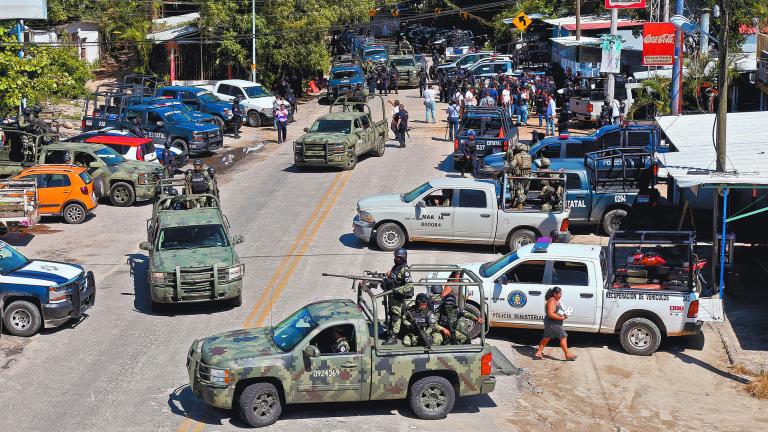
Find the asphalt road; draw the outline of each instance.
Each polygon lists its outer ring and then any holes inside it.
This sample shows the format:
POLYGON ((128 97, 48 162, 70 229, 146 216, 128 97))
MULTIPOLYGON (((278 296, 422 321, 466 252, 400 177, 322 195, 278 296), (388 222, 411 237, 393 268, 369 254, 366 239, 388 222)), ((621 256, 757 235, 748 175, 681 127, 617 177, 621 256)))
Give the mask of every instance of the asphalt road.
MULTIPOLYGON (((4 334, 5 357, 0 364, 0 397, 6 408, 0 411, 0 430, 17 429, 30 431, 69 430, 225 430, 244 426, 227 412, 212 409, 194 398, 188 388, 184 357, 193 339, 236 328, 275 323, 308 301, 352 297, 349 281, 320 277, 321 272, 356 273, 365 269, 388 270, 393 255, 369 248, 350 233, 357 199, 373 193, 405 192, 425 181, 446 175, 441 168, 453 145, 443 140, 444 124, 426 126, 419 121, 423 111, 417 90, 406 90, 399 96, 412 113, 411 139, 404 150, 391 140, 382 158, 364 157, 354 171, 312 170, 300 171, 293 168, 291 144, 277 145, 269 129, 258 131, 263 147, 235 162, 220 178, 222 206, 231 223, 233 234, 243 234, 246 242, 236 248, 246 267, 243 306, 233 309, 199 305, 179 308, 172 313, 159 315, 151 311, 146 282, 147 256, 137 245, 146 238, 145 221, 151 214, 150 203, 124 209, 100 205, 92 219, 76 227, 51 220, 35 235, 11 236, 7 240, 28 256, 77 262, 95 271, 98 286, 97 304, 77 326, 48 330, 24 341, 4 334)), ((410 430, 439 430, 467 415, 479 412, 491 422, 493 407, 505 398, 504 381, 515 378, 501 378, 496 394, 461 401, 448 421, 426 422, 415 419, 403 402, 307 406, 289 409, 274 430, 410 430)), ((476 261, 497 256, 491 248, 463 248, 420 245, 410 250, 410 261, 423 263, 476 261)), ((289 126, 289 138, 294 138, 315 118, 329 108, 312 103, 302 105, 297 122, 289 126)))

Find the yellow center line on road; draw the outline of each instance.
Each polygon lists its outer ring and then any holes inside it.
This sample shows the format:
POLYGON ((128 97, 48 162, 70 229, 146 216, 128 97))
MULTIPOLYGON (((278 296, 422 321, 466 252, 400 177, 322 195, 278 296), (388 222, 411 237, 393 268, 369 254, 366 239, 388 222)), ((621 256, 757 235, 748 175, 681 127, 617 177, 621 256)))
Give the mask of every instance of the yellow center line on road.
MULTIPOLYGON (((352 175, 351 171, 337 173, 310 216, 310 217, 294 240, 288 252, 278 265, 273 274, 243 323, 243 327, 252 327, 262 325, 273 305, 279 298, 283 290, 295 271, 304 254, 311 245, 324 222, 348 183, 352 175), (262 308, 268 297, 269 299, 266 306, 262 308), (254 321, 260 309, 258 319, 254 321), (294 252, 301 247, 298 253, 294 252), (278 283, 276 287, 272 289, 278 283)), ((186 417, 182 422, 176 432, 189 432, 192 426, 191 432, 201 432, 204 428, 205 424, 186 417)))
POLYGON ((270 294, 273 286, 282 274, 285 267, 292 258, 294 253, 306 236, 309 230, 317 220, 314 216, 319 213, 330 197, 336 185, 343 175, 341 172, 335 175, 333 180, 314 209, 302 229, 296 237, 288 251, 275 270, 272 276, 263 290, 243 323, 243 327, 249 327, 249 324, 255 317, 268 294, 270 294))

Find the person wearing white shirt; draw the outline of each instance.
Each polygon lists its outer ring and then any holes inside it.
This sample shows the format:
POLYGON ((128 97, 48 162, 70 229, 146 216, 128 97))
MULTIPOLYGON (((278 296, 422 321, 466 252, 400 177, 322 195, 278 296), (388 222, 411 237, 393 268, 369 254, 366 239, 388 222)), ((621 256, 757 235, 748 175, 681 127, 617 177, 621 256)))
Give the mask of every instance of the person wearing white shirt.
POLYGON ((548 101, 546 115, 546 134, 554 136, 555 132, 555 123, 554 123, 556 112, 557 107, 554 99, 552 95, 548 95, 548 101), (549 132, 551 127, 551 133, 549 132))
POLYGON ((435 114, 435 98, 437 93, 434 86, 426 88, 423 93, 424 102, 425 110, 425 123, 429 123, 430 113, 432 118, 432 124, 436 123, 435 114))
POLYGON ((477 101, 471 88, 466 93, 464 98, 464 102, 465 106, 475 106, 477 105, 477 101))
POLYGON ((611 103, 612 115, 612 123, 615 125, 619 125, 620 123, 621 110, 620 105, 618 99, 614 98, 611 103))

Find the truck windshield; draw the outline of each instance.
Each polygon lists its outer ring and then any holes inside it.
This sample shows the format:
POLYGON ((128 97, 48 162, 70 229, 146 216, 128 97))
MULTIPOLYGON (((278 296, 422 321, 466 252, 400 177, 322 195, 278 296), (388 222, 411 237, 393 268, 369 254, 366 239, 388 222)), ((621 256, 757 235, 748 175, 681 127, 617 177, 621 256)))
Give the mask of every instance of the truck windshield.
POLYGON ((426 183, 421 185, 409 192, 402 195, 401 197, 403 201, 409 203, 413 201, 424 193, 433 188, 430 183, 426 183))
POLYGON ((413 59, 409 58, 407 59, 392 59, 391 58, 390 63, 395 66, 406 66, 404 67, 412 66, 416 66, 415 62, 413 59))
POLYGON ((212 92, 205 91, 197 94, 197 96, 200 100, 200 101, 204 103, 208 103, 219 102, 220 100, 219 98, 215 96, 212 92))
POLYGON ((157 250, 160 251, 214 247, 223 247, 230 246, 222 225, 210 224, 208 225, 194 225, 164 228, 160 232, 157 243, 157 250))
POLYGON ((312 331, 318 326, 312 317, 308 309, 305 307, 295 312, 272 329, 272 339, 276 346, 285 352, 290 351, 312 331))
POLYGON ((337 71, 333 72, 332 77, 331 79, 336 80, 345 79, 349 79, 355 77, 357 73, 355 70, 343 70, 341 71, 337 71))
POLYGON ((261 86, 251 86, 243 88, 248 98, 270 97, 273 95, 267 90, 261 86))
POLYGON ((117 152, 111 148, 106 147, 101 149, 96 150, 95 153, 99 158, 103 162, 108 166, 112 167, 120 164, 121 163, 125 162, 125 158, 117 152))
POLYGON ((18 269, 26 265, 29 261, 26 257, 4 242, 0 241, 0 273, 5 274, 18 269))
POLYGON ((480 266, 480 275, 483 277, 489 277, 497 273, 501 270, 505 268, 510 264, 518 259, 516 252, 512 252, 507 254, 495 261, 488 262, 480 266))
POLYGON ((386 55, 386 50, 384 49, 373 49, 371 50, 366 50, 364 54, 364 57, 371 57, 375 56, 386 55))
POLYGON ((351 121, 347 120, 330 120, 320 119, 315 122, 309 132, 332 133, 338 133, 349 134, 351 129, 351 121))
POLYGON ((177 124, 185 122, 191 122, 192 120, 185 112, 179 111, 172 111, 165 114, 166 119, 173 124, 177 124))

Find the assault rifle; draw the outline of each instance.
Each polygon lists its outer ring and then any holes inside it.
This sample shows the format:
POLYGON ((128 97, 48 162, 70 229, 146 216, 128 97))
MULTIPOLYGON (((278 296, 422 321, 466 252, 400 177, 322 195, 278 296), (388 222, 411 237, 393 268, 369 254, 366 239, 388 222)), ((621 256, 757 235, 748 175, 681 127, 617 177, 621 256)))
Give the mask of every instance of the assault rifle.
POLYGON ((432 344, 432 338, 426 334, 424 330, 418 323, 414 316, 412 311, 408 309, 407 315, 412 324, 416 327, 419 333, 420 338, 422 339, 424 343, 426 348, 430 348, 432 344))

